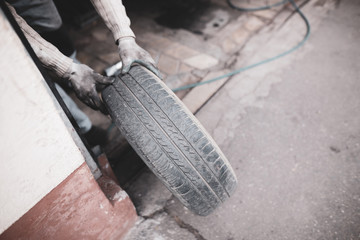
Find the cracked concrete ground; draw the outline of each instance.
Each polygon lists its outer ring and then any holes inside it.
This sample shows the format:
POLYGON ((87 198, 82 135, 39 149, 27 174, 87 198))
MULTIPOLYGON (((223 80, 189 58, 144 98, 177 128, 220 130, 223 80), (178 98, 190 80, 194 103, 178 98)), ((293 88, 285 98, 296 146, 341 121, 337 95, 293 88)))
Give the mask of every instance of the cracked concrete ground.
MULTIPOLYGON (((319 1, 311 1, 304 9, 313 27, 313 33, 305 46, 291 55, 278 61, 249 71, 231 78, 209 101, 198 110, 196 116, 215 139, 228 158, 238 176, 239 184, 236 193, 210 216, 202 217, 194 215, 180 204, 177 200, 170 197, 162 185, 146 171, 144 175, 146 185, 139 177, 137 187, 134 192, 139 194, 141 186, 145 189, 144 199, 153 199, 148 202, 134 200, 140 213, 147 207, 146 214, 127 239, 205 239, 209 240, 272 239, 360 239, 360 98, 360 49, 358 44, 360 36, 360 6, 358 1, 343 0, 329 13, 319 6, 319 1), (160 204, 152 203, 158 199, 160 204), (151 188, 156 185, 157 191, 151 188)), ((261 30, 244 48, 234 68, 272 55, 282 49, 292 45, 303 33, 303 23, 294 19, 279 27, 275 24, 261 30)), ((287 17, 279 15, 278 21, 287 17)), ((133 200, 137 196, 130 194, 133 200)))
MULTIPOLYGON (((145 0, 124 1, 131 22, 131 26, 136 35, 137 42, 151 54, 156 62, 163 76, 163 80, 171 89, 213 77, 231 70, 237 62, 244 58, 238 58, 240 51, 253 36, 262 28, 273 21, 281 13, 287 16, 293 11, 288 5, 282 5, 271 10, 251 13, 245 13, 233 10, 228 6, 225 0, 188 0, 184 1, 172 0, 154 0, 150 2, 145 0)), ((106 68, 119 61, 117 49, 114 44, 111 32, 107 29, 100 19, 81 29, 72 30, 71 34, 77 51, 77 59, 101 73, 106 68)), ((144 165, 134 152, 129 151, 129 146, 116 128, 110 128, 111 120, 100 113, 91 109, 79 101, 73 93, 74 99, 82 110, 89 116, 93 124, 104 129, 111 129, 105 149, 108 158, 120 183, 125 184, 144 165)), ((191 103, 190 109, 195 112, 228 79, 208 86, 205 92, 202 87, 188 94, 188 90, 175 93, 181 98, 187 96, 184 102, 191 103)), ((272 3, 277 0, 262 0, 251 3, 255 5, 272 3)), ((234 0, 234 4, 243 4, 243 0, 234 0)))

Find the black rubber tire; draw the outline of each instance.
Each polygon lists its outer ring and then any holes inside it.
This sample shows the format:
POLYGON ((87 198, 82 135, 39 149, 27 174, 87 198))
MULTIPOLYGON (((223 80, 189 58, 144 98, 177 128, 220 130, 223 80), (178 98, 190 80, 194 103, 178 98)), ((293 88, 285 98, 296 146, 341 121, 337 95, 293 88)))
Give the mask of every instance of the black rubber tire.
POLYGON ((225 157, 214 141, 207 133, 198 121, 169 88, 151 72, 141 66, 133 66, 129 73, 118 78, 114 83, 103 90, 102 97, 114 122, 140 157, 168 188, 185 206, 198 215, 206 216, 231 195, 237 184, 237 180, 233 170, 225 157))

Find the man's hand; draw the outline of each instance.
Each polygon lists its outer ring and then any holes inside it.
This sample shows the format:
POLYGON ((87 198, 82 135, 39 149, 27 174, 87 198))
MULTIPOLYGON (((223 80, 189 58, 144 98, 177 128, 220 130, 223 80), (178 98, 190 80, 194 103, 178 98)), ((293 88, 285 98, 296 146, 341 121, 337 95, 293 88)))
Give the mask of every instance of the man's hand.
POLYGON ((78 98, 90 107, 96 110, 99 110, 104 113, 106 111, 105 107, 100 99, 100 98, 96 89, 96 86, 100 84, 105 85, 111 84, 116 79, 113 77, 106 77, 94 72, 95 71, 86 65, 82 64, 72 63, 70 69, 65 73, 64 78, 70 80, 73 88, 78 98))
POLYGON ((125 38, 120 38, 118 41, 118 45, 119 53, 122 63, 122 69, 121 71, 123 74, 128 72, 133 64, 136 63, 141 65, 145 67, 151 71, 159 77, 160 77, 160 74, 158 70, 155 66, 155 63, 149 53, 139 46, 138 46, 133 37, 123 37, 125 38))

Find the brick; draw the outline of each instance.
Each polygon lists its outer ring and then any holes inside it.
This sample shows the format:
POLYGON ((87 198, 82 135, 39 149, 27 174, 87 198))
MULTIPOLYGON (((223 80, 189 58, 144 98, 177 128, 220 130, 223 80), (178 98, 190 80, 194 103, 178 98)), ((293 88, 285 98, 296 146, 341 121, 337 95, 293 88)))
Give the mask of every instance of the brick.
POLYGON ((196 77, 200 78, 204 78, 209 72, 209 70, 207 69, 201 70, 197 69, 195 69, 191 71, 192 75, 194 75, 196 77))
POLYGON ((254 15, 261 18, 269 20, 274 18, 276 16, 277 12, 278 11, 269 10, 266 10, 262 11, 257 11, 253 12, 253 16, 254 15))
POLYGON ((99 55, 98 57, 105 62, 109 64, 113 64, 119 62, 120 60, 119 54, 116 50, 115 52, 108 53, 99 55))
POLYGON ((195 56, 184 60, 184 64, 185 63, 195 68, 200 69, 205 69, 210 68, 218 64, 218 60, 206 54, 200 54, 195 56))
POLYGON ((222 48, 226 53, 230 53, 234 52, 237 48, 238 46, 232 39, 228 38, 224 40, 221 44, 222 48))
POLYGON ((84 64, 89 65, 89 62, 94 59, 94 56, 91 55, 84 51, 78 51, 76 55, 76 57, 80 62, 84 64))
POLYGON ((267 4, 266 3, 265 1, 250 1, 252 2, 248 1, 246 2, 243 0, 231 0, 232 4, 241 8, 245 8, 249 9, 259 7, 261 7, 267 4))
MULTIPOLYGON (((267 0, 267 4, 270 5, 280 2, 277 0, 267 0)), ((279 5, 282 6, 284 5, 279 5)))
POLYGON ((179 67, 179 63, 180 64, 178 60, 173 58, 167 55, 163 54, 159 57, 158 67, 162 73, 163 72, 169 75, 173 75, 177 73, 179 67))
POLYGON ((178 74, 174 75, 168 76, 163 80, 167 86, 171 89, 173 89, 181 85, 181 81, 179 75, 180 74, 178 74))
POLYGON ((260 20, 260 19, 254 16, 250 17, 245 23, 245 28, 249 30, 251 32, 256 31, 261 28, 264 24, 264 22, 260 20))
POLYGON ((165 73, 160 71, 160 77, 164 83, 165 81, 166 83, 166 79, 168 79, 168 75, 165 73))
POLYGON ((223 0, 212 0, 212 2, 214 2, 216 4, 227 8, 228 7, 229 7, 227 2, 223 0))
POLYGON ((185 73, 190 72, 194 69, 193 68, 183 63, 181 63, 181 64, 178 71, 180 73, 185 73))
POLYGON ((166 38, 164 38, 160 36, 149 33, 147 33, 142 36, 140 41, 144 43, 147 46, 152 48, 156 50, 162 51, 174 43, 172 41, 166 38))
POLYGON ((90 61, 88 65, 93 69, 94 69, 94 71, 98 73, 102 73, 108 66, 109 68, 109 64, 106 64, 101 61, 97 60, 98 59, 94 59, 90 61))
POLYGON ((148 51, 148 52, 154 60, 156 64, 158 64, 160 56, 161 55, 160 52, 155 50, 151 48, 147 48, 144 50, 148 51))
POLYGON ((169 75, 165 81, 164 81, 168 87, 172 89, 189 84, 197 82, 200 79, 190 73, 181 73, 183 74, 178 74, 170 76, 169 75))
MULTIPOLYGON (((110 35, 110 31, 105 27, 101 27, 99 26, 94 28, 93 28, 91 32, 91 36, 98 41, 104 41, 108 40, 109 37, 113 37, 110 35)), ((112 39, 113 41, 113 38, 112 39)))
POLYGON ((95 72, 102 73, 105 68, 109 67, 110 64, 105 64, 102 60, 101 62, 98 58, 83 51, 79 51, 77 54, 77 59, 82 63, 87 65, 93 69, 94 69, 95 72))
MULTIPOLYGON (((182 74, 179 74, 175 76, 169 77, 166 82, 170 89, 178 88, 179 87, 198 82, 200 79, 200 78, 190 73, 186 73, 182 74)), ((181 99, 186 95, 188 91, 180 91, 175 93, 181 99)))
POLYGON ((235 41, 238 45, 241 45, 246 42, 246 41, 250 35, 250 34, 246 28, 242 27, 238 29, 232 34, 232 38, 234 42, 235 41))
MULTIPOLYGON (((208 84, 203 85, 193 88, 182 100, 192 113, 194 113, 212 96, 222 85, 228 78, 224 78, 224 79, 208 84)), ((202 81, 202 82, 213 78, 224 74, 226 72, 222 71, 218 71, 216 72, 212 72, 207 75, 202 81)))
POLYGON ((180 59, 185 59, 199 54, 200 53, 190 48, 179 43, 174 43, 168 47, 165 51, 165 53, 176 58, 180 59))

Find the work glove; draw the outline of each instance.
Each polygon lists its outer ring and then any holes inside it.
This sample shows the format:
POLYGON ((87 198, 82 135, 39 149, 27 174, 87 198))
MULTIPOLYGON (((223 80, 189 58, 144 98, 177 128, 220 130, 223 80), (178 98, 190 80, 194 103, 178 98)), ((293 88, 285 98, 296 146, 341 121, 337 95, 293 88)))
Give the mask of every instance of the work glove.
POLYGON ((122 66, 121 73, 124 74, 128 72, 133 64, 136 63, 141 65, 145 67, 159 77, 161 77, 159 72, 157 68, 155 67, 155 63, 154 61, 148 52, 136 44, 138 43, 135 42, 135 38, 131 37, 123 37, 125 38, 120 38, 117 43, 118 43, 118 46, 120 58, 122 62, 122 66))
POLYGON ((64 78, 70 80, 72 87, 76 94, 78 98, 91 108, 95 110, 99 110, 104 113, 106 113, 106 109, 101 100, 96 89, 97 85, 98 87, 105 86, 114 82, 115 78, 113 77, 106 77, 94 72, 94 70, 84 64, 72 63, 70 69, 65 73, 64 78))

